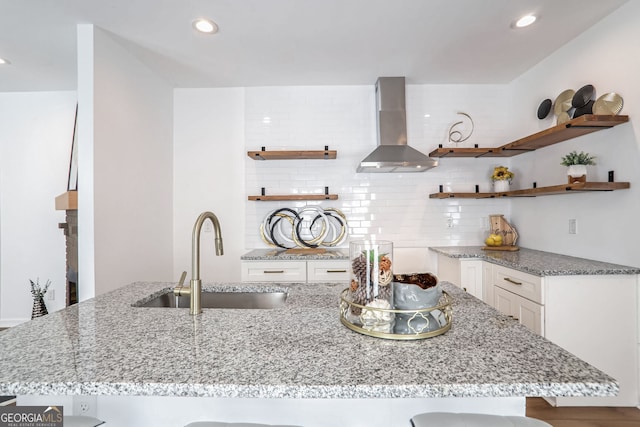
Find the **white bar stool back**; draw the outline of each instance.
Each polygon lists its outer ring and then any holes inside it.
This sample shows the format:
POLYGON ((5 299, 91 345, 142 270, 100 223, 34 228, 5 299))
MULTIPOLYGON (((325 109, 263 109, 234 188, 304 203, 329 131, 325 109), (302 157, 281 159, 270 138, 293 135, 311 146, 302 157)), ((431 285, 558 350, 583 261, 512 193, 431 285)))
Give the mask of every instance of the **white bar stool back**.
POLYGON ((220 422, 204 421, 199 422, 193 422, 186 425, 185 427, 302 427, 300 426, 296 426, 274 425, 261 424, 249 423, 232 423, 220 422))
POLYGON ((414 416, 411 420, 413 427, 431 427, 435 426, 442 427, 552 427, 550 424, 533 418, 514 416, 506 416, 479 414, 434 412, 432 413, 425 413, 414 416))
POLYGON ((85 416, 63 416, 63 423, 64 427, 96 427, 105 424, 105 422, 93 417, 85 416))

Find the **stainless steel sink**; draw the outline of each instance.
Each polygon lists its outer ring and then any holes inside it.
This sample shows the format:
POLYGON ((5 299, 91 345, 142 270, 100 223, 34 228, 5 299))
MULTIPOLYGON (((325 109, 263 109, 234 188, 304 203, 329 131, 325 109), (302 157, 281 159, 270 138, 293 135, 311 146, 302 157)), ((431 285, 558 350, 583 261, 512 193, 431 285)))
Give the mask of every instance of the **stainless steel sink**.
MULTIPOLYGON (((221 291, 211 292, 203 291, 201 299, 202 308, 233 309, 271 309, 283 306, 287 297, 287 293, 282 291, 251 292, 229 292, 221 291)), ((143 303, 134 306, 139 307, 189 308, 190 300, 188 296, 182 296, 176 297, 172 290, 143 303)))

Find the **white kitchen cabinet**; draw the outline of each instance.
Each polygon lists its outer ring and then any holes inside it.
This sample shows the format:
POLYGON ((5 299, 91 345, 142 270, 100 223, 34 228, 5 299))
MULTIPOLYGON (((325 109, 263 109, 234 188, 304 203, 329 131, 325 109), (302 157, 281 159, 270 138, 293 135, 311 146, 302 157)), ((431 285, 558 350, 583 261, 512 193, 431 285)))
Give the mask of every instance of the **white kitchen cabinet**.
POLYGON ((460 262, 461 271, 460 280, 461 287, 466 291, 477 298, 482 300, 483 296, 483 266, 484 262, 480 260, 464 260, 460 262))
POLYGON ((241 278, 243 282, 306 282, 306 261, 241 261, 241 278))
POLYGON ((454 284, 478 298, 483 300, 483 271, 484 261, 476 259, 454 258, 438 254, 438 271, 437 276, 440 281, 447 281, 454 284))
POLYGON ((544 330, 543 319, 543 313, 544 307, 521 296, 503 289, 499 287, 495 287, 494 292, 494 300, 495 308, 499 311, 515 318, 523 325, 534 332, 542 335, 544 330))
POLYGON ((287 260, 283 261, 263 260, 255 260, 247 261, 243 260, 241 263, 241 278, 243 282, 272 282, 289 283, 296 282, 303 283, 307 282, 311 283, 330 282, 345 282, 349 280, 349 260, 287 260))
POLYGON ((307 261, 307 282, 312 283, 332 282, 341 281, 349 281, 350 277, 349 266, 349 260, 343 260, 338 261, 334 260, 315 260, 313 261, 307 261))
POLYGON ((492 280, 493 270, 493 264, 487 262, 483 262, 482 270, 483 286, 482 300, 489 305, 493 305, 493 299, 494 301, 493 292, 492 280))
POLYGON ((493 270, 493 285, 507 290, 513 293, 520 295, 525 298, 541 304, 543 303, 543 294, 542 277, 536 276, 516 270, 496 265, 493 270))
POLYGON ((493 306, 501 312, 517 319, 526 327, 550 340, 616 379, 620 385, 620 392, 617 397, 597 398, 554 398, 548 400, 559 406, 636 406, 638 401, 638 374, 636 337, 638 321, 636 308, 638 279, 636 275, 573 275, 541 277, 493 264, 492 282, 484 284, 493 289, 493 306))
POLYGON ((522 324, 531 330, 539 334, 544 336, 544 331, 543 278, 494 264, 492 272, 492 279, 489 287, 493 287, 493 306, 501 312, 517 319, 522 324))

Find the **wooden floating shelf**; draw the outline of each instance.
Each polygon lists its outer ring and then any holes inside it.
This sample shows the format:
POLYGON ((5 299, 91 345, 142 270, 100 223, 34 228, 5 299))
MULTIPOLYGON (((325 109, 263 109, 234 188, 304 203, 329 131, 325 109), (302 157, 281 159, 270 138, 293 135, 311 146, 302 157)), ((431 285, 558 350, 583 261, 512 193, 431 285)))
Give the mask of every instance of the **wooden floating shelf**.
POLYGON ((68 191, 60 195, 55 198, 55 210, 77 210, 78 206, 77 191, 68 191))
POLYGON ((518 153, 514 151, 504 152, 500 147, 490 148, 467 148, 464 147, 460 148, 439 148, 429 153, 429 157, 446 158, 469 158, 492 157, 510 157, 518 153))
POLYGON ((337 159, 337 150, 327 150, 272 150, 248 151, 246 155, 255 160, 285 160, 292 159, 290 160, 313 159, 337 159))
POLYGON ((628 115, 595 115, 591 114, 578 117, 569 121, 498 147, 484 148, 439 148, 429 153, 430 157, 444 158, 466 157, 472 158, 485 157, 509 157, 528 152, 590 133, 610 128, 629 121, 628 115))
POLYGON ((429 198, 437 199, 458 198, 479 199, 490 198, 513 197, 531 197, 582 192, 599 191, 610 191, 626 189, 630 188, 630 182, 587 182, 583 183, 564 184, 545 187, 541 187, 503 192, 479 193, 469 193, 441 192, 430 194, 429 198))
POLYGON ((253 201, 288 201, 295 200, 293 201, 308 200, 337 200, 339 195, 333 194, 301 194, 299 195, 268 195, 248 196, 248 200, 253 201))

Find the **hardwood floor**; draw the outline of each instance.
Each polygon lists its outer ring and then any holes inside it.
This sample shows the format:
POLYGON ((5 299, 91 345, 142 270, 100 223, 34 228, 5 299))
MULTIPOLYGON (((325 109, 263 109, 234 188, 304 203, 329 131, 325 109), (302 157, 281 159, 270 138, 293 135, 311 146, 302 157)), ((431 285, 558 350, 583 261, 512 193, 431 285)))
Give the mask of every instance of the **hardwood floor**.
POLYGON ((554 407, 549 404, 542 398, 527 398, 526 411, 527 416, 545 421, 555 427, 640 427, 640 409, 631 407, 554 407))

